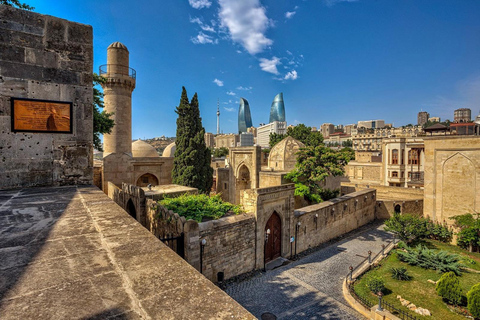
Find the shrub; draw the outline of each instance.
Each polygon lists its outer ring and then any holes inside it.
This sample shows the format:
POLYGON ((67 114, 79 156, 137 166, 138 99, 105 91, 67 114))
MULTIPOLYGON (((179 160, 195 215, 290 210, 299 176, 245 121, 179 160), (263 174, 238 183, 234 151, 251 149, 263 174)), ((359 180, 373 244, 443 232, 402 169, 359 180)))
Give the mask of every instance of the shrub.
POLYGON ((241 206, 222 201, 220 195, 216 195, 210 197, 204 194, 193 195, 185 194, 175 198, 166 198, 158 202, 164 207, 177 213, 181 216, 184 216, 187 220, 192 219, 200 222, 205 218, 216 219, 220 218, 230 211, 237 215, 242 212, 241 206))
POLYGON ((397 268, 393 267, 390 270, 393 279, 405 281, 411 280, 411 276, 408 273, 407 269, 404 267, 397 268))
POLYGON ((471 214, 465 214, 463 215, 455 216, 451 218, 455 221, 455 227, 461 230, 457 233, 457 245, 463 248, 468 249, 471 253, 476 248, 480 247, 480 224, 479 213, 476 218, 471 214))
POLYGON ((468 308, 469 311, 474 318, 480 318, 480 283, 477 283, 477 284, 473 286, 467 294, 468 308))
POLYGON ((452 272, 456 275, 461 275, 462 270, 466 266, 459 261, 463 258, 456 254, 452 254, 446 251, 430 249, 419 244, 416 248, 406 248, 406 252, 402 251, 397 251, 397 255, 400 260, 409 264, 421 267, 425 269, 429 269, 436 270, 442 273, 448 272, 452 272))
POLYGON ((374 275, 369 275, 365 282, 365 283, 368 288, 375 294, 376 294, 379 292, 383 292, 385 288, 384 282, 382 278, 378 276, 374 275))
POLYGON ((437 223, 432 222, 431 220, 427 220, 427 228, 429 237, 436 240, 443 242, 448 243, 451 241, 453 235, 453 231, 448 228, 448 226, 437 223))
POLYGON ((406 249, 408 246, 404 243, 406 242, 400 241, 399 241, 397 245, 397 248, 402 249, 406 249))
POLYGON ((397 235, 399 239, 407 243, 413 242, 418 239, 424 238, 428 235, 427 226, 427 222, 426 218, 414 216, 410 214, 406 214, 394 213, 393 217, 392 217, 385 222, 386 227, 385 228, 386 231, 390 231, 397 235))
POLYGON ((449 272, 443 274, 439 280, 436 285, 436 293, 451 304, 458 305, 461 301, 462 297, 462 293, 459 280, 455 273, 449 272))

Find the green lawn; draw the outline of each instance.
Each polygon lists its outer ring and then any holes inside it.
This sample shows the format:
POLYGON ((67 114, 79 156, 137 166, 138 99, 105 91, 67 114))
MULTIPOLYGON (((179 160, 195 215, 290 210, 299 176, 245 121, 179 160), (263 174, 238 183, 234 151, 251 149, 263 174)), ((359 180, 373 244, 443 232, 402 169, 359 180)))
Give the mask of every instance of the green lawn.
MULTIPOLYGON (((364 280, 366 275, 372 273, 383 278, 385 282, 386 292, 384 298, 388 303, 393 304, 397 309, 408 311, 408 308, 402 306, 400 302, 396 297, 399 295, 415 304, 418 307, 426 308, 432 313, 432 317, 424 317, 412 312, 415 315, 419 318, 438 319, 438 320, 451 319, 466 319, 466 318, 451 311, 436 293, 435 289, 435 285, 426 281, 429 279, 436 281, 442 276, 434 270, 429 270, 407 264, 398 260, 394 249, 387 258, 383 260, 380 266, 368 272, 359 280, 355 283, 355 292, 359 295, 368 299, 376 304, 378 302, 378 298, 372 294, 366 286, 364 280), (393 279, 389 270, 393 267, 405 267, 412 278, 410 281, 402 281, 393 279)), ((474 260, 476 264, 466 263, 470 269, 480 270, 480 254, 467 252, 458 247, 431 240, 427 240, 425 244, 430 248, 446 250, 452 253, 456 253, 474 260)), ((480 282, 480 273, 463 272, 460 281, 464 295, 475 284, 480 282)))

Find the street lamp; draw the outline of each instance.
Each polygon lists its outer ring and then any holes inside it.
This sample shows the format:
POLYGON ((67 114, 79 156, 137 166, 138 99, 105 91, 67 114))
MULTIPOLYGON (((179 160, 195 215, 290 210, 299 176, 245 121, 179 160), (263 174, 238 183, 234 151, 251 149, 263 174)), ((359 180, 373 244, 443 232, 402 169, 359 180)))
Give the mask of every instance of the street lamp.
POLYGON ((265 231, 265 235, 264 252, 264 271, 266 271, 266 249, 268 241, 269 236, 271 232, 269 228, 265 231))
POLYGON ((200 254, 200 272, 203 273, 203 260, 204 248, 207 242, 205 238, 203 239, 202 240, 200 246, 201 251, 200 254))

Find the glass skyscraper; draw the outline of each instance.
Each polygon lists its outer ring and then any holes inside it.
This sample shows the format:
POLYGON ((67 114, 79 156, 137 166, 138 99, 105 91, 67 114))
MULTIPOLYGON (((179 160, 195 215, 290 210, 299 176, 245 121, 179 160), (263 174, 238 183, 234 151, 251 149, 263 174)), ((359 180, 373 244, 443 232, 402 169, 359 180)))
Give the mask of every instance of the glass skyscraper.
POLYGON ((286 121, 285 114, 285 108, 283 98, 283 93, 278 93, 275 97, 272 103, 270 113, 269 123, 271 123, 275 121, 285 122, 286 121))
POLYGON ((244 98, 240 98, 239 112, 238 115, 238 133, 247 132, 247 128, 252 127, 252 122, 250 110, 248 101, 244 98))

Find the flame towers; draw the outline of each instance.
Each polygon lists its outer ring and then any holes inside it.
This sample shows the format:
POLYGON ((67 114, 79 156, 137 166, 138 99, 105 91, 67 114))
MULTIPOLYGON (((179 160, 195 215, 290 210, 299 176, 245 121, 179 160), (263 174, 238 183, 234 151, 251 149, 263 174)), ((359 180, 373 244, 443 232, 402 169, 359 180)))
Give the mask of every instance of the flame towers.
POLYGON ((244 98, 240 98, 240 103, 238 117, 238 133, 247 132, 247 128, 252 127, 252 122, 250 110, 248 101, 244 98))
POLYGON ((284 122, 286 121, 285 116, 285 108, 283 98, 283 93, 278 93, 275 97, 272 103, 270 113, 269 123, 271 123, 275 121, 284 122))

